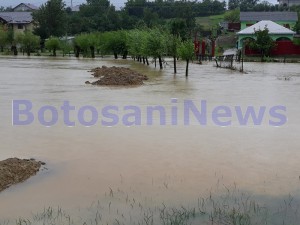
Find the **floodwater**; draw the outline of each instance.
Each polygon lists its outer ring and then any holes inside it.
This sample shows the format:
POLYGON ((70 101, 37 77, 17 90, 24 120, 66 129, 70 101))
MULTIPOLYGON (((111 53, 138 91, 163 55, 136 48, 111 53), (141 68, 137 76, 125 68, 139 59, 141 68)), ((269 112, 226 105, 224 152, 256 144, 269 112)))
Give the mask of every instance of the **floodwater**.
MULTIPOLYGON (((191 64, 188 80, 184 77, 185 64, 180 62, 178 74, 174 76, 171 62, 160 72, 152 63, 149 67, 130 60, 94 59, 96 60, 67 58, 63 59, 43 58, 12 58, 0 57, 0 133, 1 141, 0 160, 10 157, 33 158, 46 162, 47 168, 25 182, 14 186, 0 193, 0 219, 10 219, 28 216, 49 206, 59 206, 71 213, 89 206, 96 201, 108 201, 107 196, 117 192, 129 193, 136 199, 150 199, 147 204, 188 204, 201 196, 205 196, 217 185, 228 188, 235 187, 254 196, 262 196, 269 199, 280 199, 289 195, 300 198, 300 106, 300 64, 266 63, 245 63, 245 73, 216 68, 213 63, 191 64), (144 86, 131 88, 99 87, 85 85, 85 81, 93 79, 88 70, 101 65, 130 67, 151 77, 144 86), (12 126, 12 100, 31 100, 34 122, 29 125, 12 126), (201 107, 200 101, 205 99, 207 106, 207 125, 200 125, 192 114, 190 124, 184 125, 184 100, 192 100, 199 111, 201 107), (235 106, 240 106, 244 112, 248 106, 252 106, 257 110, 262 106, 267 107, 261 125, 254 125, 251 119, 246 126, 241 126, 235 112, 235 106), (58 112, 58 122, 49 128, 39 123, 38 110, 45 105, 55 107, 58 112), (87 105, 94 107, 99 111, 97 124, 88 127, 81 124, 78 117, 78 109, 87 105), (212 118, 212 110, 218 106, 228 106, 232 112, 231 125, 223 127, 215 124, 212 118), (128 126, 121 121, 126 113, 123 106, 138 106, 141 110, 141 125, 128 126), (280 111, 287 118, 287 122, 281 126, 271 126, 268 120, 273 119, 268 110, 277 105, 286 106, 286 112, 280 111), (166 125, 160 125, 158 112, 153 118, 153 125, 147 124, 147 106, 163 106, 166 111, 166 125), (104 126, 101 121, 111 121, 111 118, 104 117, 100 110, 107 106, 116 106, 119 112, 113 111, 120 121, 114 126, 104 126), (61 108, 65 100, 76 108, 70 112, 70 120, 76 123, 72 128, 64 123, 64 114, 61 108), (171 123, 171 109, 175 105, 178 111, 177 126, 171 123), (177 98, 177 103, 171 101, 177 98)), ((89 121, 92 114, 87 110, 84 118, 89 121)), ((52 120, 49 110, 45 115, 45 119, 52 120)))

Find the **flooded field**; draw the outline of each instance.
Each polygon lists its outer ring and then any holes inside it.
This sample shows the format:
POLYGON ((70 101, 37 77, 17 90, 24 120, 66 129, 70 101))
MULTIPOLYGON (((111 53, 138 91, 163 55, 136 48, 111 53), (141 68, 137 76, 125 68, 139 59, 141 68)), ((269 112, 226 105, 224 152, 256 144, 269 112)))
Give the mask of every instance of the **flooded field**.
MULTIPOLYGON (((88 209, 98 205, 103 210, 102 217, 109 214, 107 224, 119 224, 115 218, 123 214, 125 224, 133 224, 131 218, 142 209, 165 205, 191 207, 198 204, 199 198, 211 196, 212 191, 216 197, 229 190, 246 193, 261 204, 279 205, 291 197, 296 204, 300 204, 300 109, 299 105, 300 93, 300 64, 245 63, 245 73, 215 68, 213 63, 191 64, 188 80, 184 77, 185 64, 180 62, 178 74, 174 76, 171 62, 161 71, 152 64, 150 67, 128 60, 97 59, 93 60, 34 58, 10 58, 0 57, 0 129, 1 143, 0 160, 11 157, 32 158, 46 162, 48 169, 41 172, 24 183, 11 187, 0 194, 0 221, 13 220, 20 217, 28 217, 49 207, 60 207, 72 215, 84 217, 91 213, 88 209), (88 70, 101 65, 112 66, 125 66, 147 75, 150 79, 146 81, 144 86, 131 88, 101 87, 86 85, 85 81, 94 81, 88 70), (100 111, 107 106, 117 107, 118 123, 112 126, 104 126, 100 120, 112 121, 99 113, 97 124, 87 127, 78 122, 78 110, 85 105, 93 106, 100 111), (31 102, 34 122, 25 126, 12 126, 12 104, 13 100, 26 100, 31 102), (200 111, 202 100, 207 102, 207 125, 200 125, 192 114, 190 124, 185 126, 184 101, 191 100, 200 111), (247 125, 241 125, 235 110, 237 105, 244 111, 251 105, 258 111, 260 107, 267 107, 261 125, 254 125, 251 119, 247 125), (48 127, 42 125, 38 118, 38 110, 45 105, 52 106, 58 110, 58 121, 54 126, 48 127), (124 106, 135 106, 141 108, 141 125, 127 126, 123 122, 124 106), (230 126, 217 126, 212 111, 219 106, 227 106, 232 112, 230 126), (160 125, 159 113, 154 114, 152 126, 147 123, 147 106, 158 106, 166 108, 166 125, 160 125), (271 126, 269 120, 279 121, 272 116, 269 110, 277 105, 286 106, 286 112, 280 111, 288 120, 281 126, 271 126), (66 126, 61 108, 65 101, 76 107, 70 114, 70 120, 75 122, 75 126, 66 126), (175 105, 177 109, 177 125, 172 124, 172 109, 175 105)), ((85 115, 87 121, 93 118, 88 111, 85 115)), ((45 117, 52 119, 50 114, 45 113, 45 117)))

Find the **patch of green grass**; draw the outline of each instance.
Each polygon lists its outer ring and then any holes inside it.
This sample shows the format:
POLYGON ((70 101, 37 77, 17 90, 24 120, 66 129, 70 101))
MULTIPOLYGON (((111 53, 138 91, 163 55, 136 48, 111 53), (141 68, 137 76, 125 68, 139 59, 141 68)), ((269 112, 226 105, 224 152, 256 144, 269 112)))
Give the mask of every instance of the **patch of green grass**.
POLYGON ((216 15, 204 17, 196 17, 196 24, 201 25, 205 30, 209 30, 213 27, 218 27, 218 24, 224 20, 224 14, 220 14, 222 15, 216 15))

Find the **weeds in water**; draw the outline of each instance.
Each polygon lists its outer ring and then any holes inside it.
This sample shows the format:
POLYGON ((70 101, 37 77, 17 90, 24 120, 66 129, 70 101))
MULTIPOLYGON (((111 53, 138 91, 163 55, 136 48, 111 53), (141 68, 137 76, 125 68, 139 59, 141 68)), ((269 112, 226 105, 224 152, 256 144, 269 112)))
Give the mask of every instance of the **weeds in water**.
POLYGON ((196 213, 195 208, 191 209, 187 209, 182 206, 182 207, 178 209, 176 208, 167 209, 165 205, 164 206, 161 210, 160 208, 160 219, 162 223, 160 224, 165 225, 188 225, 188 222, 189 224, 191 218, 195 218, 196 217, 196 213))
POLYGON ((135 196, 135 198, 125 191, 114 191, 109 187, 109 195, 106 195, 103 204, 99 200, 94 202, 85 210, 80 210, 75 215, 71 216, 59 207, 55 208, 50 207, 45 209, 40 213, 34 215, 29 219, 25 218, 21 218, 14 222, 8 221, 1 221, 0 225, 102 225, 194 225, 198 224, 225 225, 294 225, 299 224, 299 201, 290 196, 286 197, 284 201, 278 207, 262 205, 255 201, 253 197, 239 191, 236 187, 232 188, 225 187, 225 192, 221 195, 210 192, 209 197, 205 198, 199 198, 193 203, 188 203, 189 207, 181 205, 169 206, 163 204, 156 206, 149 207, 147 201, 153 204, 152 199, 144 198, 140 199, 135 196))

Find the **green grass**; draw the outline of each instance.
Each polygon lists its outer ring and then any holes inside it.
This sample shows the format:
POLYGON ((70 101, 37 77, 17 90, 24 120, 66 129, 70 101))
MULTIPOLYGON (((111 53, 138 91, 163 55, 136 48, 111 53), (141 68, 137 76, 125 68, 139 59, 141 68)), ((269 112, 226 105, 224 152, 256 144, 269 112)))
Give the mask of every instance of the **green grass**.
POLYGON ((224 19, 224 14, 220 14, 222 15, 216 15, 204 17, 196 17, 196 24, 201 25, 205 30, 209 30, 213 27, 217 27, 219 23, 223 21, 224 19))

